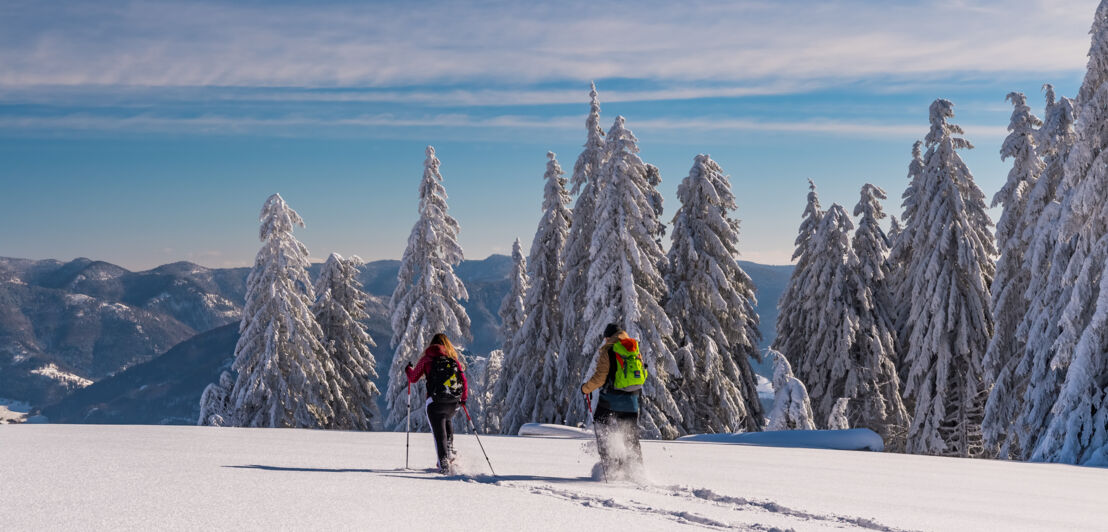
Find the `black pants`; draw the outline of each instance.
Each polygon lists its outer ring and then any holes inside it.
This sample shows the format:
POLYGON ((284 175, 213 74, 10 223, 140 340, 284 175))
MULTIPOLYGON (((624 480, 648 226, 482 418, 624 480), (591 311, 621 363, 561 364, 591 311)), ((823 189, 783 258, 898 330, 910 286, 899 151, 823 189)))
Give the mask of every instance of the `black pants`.
POLYGON ((630 463, 641 464, 642 460, 641 446, 639 441, 638 412, 616 412, 604 407, 598 407, 594 415, 594 429, 597 439, 598 450, 602 464, 607 468, 620 468, 630 463))
POLYGON ((456 412, 459 405, 455 402, 431 402, 427 403, 426 414, 434 436, 438 460, 438 464, 443 467, 448 461, 449 455, 453 448, 453 439, 454 433, 451 419, 456 412))

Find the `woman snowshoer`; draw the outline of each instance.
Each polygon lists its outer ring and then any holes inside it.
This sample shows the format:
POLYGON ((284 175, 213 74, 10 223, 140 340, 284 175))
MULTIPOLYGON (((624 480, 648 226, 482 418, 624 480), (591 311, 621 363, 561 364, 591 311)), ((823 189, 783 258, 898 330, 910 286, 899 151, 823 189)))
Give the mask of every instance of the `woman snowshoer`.
POLYGON ((598 404, 593 417, 598 449, 602 466, 606 477, 610 477, 612 473, 629 472, 628 466, 642 466, 642 457, 638 434, 639 400, 641 384, 617 389, 616 379, 619 368, 627 367, 628 359, 639 356, 637 340, 633 339, 617 324, 608 324, 603 334, 605 338, 598 354, 595 373, 581 386, 581 391, 587 395, 600 388, 598 404))
POLYGON ((451 473, 454 459, 452 418, 460 404, 465 405, 468 394, 468 389, 463 361, 445 334, 439 333, 434 336, 423 355, 414 367, 409 363, 405 371, 409 383, 416 383, 421 377, 427 376, 427 387, 426 414, 434 436, 438 461, 439 473, 451 473))

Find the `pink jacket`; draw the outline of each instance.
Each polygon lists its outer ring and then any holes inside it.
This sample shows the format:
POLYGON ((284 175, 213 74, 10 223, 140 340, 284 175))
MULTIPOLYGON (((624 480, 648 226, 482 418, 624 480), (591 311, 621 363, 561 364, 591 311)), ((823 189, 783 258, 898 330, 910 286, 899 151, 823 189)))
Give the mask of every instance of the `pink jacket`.
MULTIPOLYGON (((443 346, 439 345, 432 345, 427 348, 422 356, 414 367, 405 369, 409 383, 415 383, 429 372, 433 358, 440 356, 448 356, 443 346)), ((468 394, 468 384, 464 372, 458 363, 458 374, 461 378, 462 388, 461 401, 466 402, 468 394)))

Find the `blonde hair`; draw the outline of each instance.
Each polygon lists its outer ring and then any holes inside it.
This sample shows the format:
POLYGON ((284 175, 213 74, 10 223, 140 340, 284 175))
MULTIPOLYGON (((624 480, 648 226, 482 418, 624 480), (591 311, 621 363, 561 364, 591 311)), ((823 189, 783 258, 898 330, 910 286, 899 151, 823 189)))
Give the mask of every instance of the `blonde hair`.
POLYGON ((449 357, 455 360, 463 372, 467 368, 464 361, 448 338, 444 333, 437 333, 432 338, 429 345, 438 345, 443 347, 449 357))

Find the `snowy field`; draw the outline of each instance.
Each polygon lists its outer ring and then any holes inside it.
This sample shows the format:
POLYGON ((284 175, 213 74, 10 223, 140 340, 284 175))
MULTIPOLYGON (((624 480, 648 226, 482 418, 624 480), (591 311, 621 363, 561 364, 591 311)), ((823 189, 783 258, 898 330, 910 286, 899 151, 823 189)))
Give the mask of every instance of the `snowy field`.
POLYGON ((1104 530, 1108 523, 1108 471, 1096 468, 925 457, 866 452, 779 448, 703 442, 643 442, 649 481, 606 484, 589 478, 595 459, 587 450, 588 441, 560 438, 481 437, 499 476, 492 478, 473 436, 458 436, 465 476, 443 477, 425 470, 434 462, 429 434, 412 434, 412 471, 404 471, 404 434, 150 426, 0 425, 0 508, 5 530, 297 529, 456 530, 554 530, 726 528, 756 530, 1104 530))

